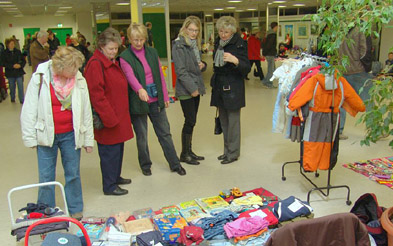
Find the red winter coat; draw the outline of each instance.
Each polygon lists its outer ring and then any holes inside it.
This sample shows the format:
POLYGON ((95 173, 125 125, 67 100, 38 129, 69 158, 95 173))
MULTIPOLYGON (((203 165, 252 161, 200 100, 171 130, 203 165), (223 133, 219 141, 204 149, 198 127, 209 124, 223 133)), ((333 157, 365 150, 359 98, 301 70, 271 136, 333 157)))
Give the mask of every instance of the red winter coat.
POLYGON ((253 35, 249 37, 248 42, 248 56, 249 60, 260 60, 261 58, 260 52, 261 48, 261 41, 253 35))
POLYGON ((128 91, 128 85, 127 80, 117 62, 115 63, 111 62, 102 52, 97 49, 86 66, 85 77, 89 88, 90 98, 92 106, 99 115, 105 127, 100 130, 94 130, 95 138, 96 141, 101 144, 110 145, 121 143, 133 138, 133 134, 129 112, 128 91), (104 71, 101 70, 103 66, 104 71))

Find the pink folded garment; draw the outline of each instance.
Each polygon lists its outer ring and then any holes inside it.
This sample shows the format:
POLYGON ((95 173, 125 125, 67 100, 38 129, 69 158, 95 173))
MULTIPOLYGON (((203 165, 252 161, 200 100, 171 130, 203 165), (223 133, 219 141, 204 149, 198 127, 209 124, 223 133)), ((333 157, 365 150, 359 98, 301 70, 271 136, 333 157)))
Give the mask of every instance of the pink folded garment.
POLYGON ((229 238, 230 238, 249 235, 254 234, 268 227, 269 223, 269 222, 265 220, 265 219, 259 216, 253 216, 255 217, 245 218, 240 218, 232 222, 230 222, 224 225, 224 229, 228 237, 229 238))

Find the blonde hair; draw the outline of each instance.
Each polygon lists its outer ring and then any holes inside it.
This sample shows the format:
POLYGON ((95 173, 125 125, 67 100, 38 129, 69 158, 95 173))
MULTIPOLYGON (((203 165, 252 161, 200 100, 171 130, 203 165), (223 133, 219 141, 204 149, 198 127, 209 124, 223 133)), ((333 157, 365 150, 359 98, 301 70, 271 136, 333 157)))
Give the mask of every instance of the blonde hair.
POLYGON ((201 48, 201 32, 202 34, 201 27, 201 23, 200 19, 196 16, 188 16, 183 23, 183 24, 179 32, 179 35, 177 36, 181 36, 184 37, 187 44, 190 45, 190 39, 187 33, 187 30, 186 30, 189 26, 190 24, 194 24, 199 30, 197 36, 197 45, 200 50, 201 48))
POLYGON ((231 33, 236 33, 237 27, 237 23, 235 18, 230 16, 223 16, 219 18, 216 23, 216 27, 218 31, 222 29, 227 30, 229 30, 233 32, 231 33))
POLYGON ((139 35, 145 39, 147 39, 148 34, 147 33, 147 27, 142 24, 135 23, 131 23, 128 29, 127 30, 127 36, 131 41, 131 37, 137 35, 139 35))
POLYGON ((55 53, 51 58, 52 62, 52 67, 55 74, 61 74, 65 69, 74 68, 79 69, 83 64, 85 60, 85 59, 82 53, 73 47, 59 46, 55 53))

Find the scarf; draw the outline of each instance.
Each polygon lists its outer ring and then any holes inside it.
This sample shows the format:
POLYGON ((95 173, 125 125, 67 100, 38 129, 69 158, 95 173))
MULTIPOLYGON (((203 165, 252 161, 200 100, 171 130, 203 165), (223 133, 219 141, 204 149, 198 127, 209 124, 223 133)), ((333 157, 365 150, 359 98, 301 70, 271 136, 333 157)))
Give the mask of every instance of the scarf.
POLYGON ((197 40, 195 39, 190 39, 191 49, 192 47, 195 56, 198 63, 198 65, 201 61, 200 53, 199 49, 197 45, 197 40))
POLYGON ((232 39, 233 35, 230 38, 225 41, 221 40, 220 38, 219 43, 217 50, 215 54, 214 61, 214 65, 217 67, 221 67, 225 65, 227 63, 223 61, 224 52, 224 48, 229 42, 232 39))
POLYGON ((62 105, 62 111, 67 110, 71 110, 72 108, 72 91, 74 87, 75 83, 75 77, 72 78, 67 80, 65 84, 62 84, 59 76, 55 74, 51 71, 51 76, 53 73, 53 76, 51 80, 51 83, 54 89, 56 97, 60 102, 62 105))

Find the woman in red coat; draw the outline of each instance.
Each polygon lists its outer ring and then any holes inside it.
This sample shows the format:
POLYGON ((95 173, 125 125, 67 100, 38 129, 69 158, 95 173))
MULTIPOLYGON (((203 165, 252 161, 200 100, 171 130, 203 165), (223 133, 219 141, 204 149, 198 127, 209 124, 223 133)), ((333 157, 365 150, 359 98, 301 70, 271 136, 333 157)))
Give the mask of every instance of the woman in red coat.
POLYGON ((89 89, 91 102, 92 106, 99 116, 104 126, 102 129, 95 129, 95 139, 97 142, 102 175, 103 189, 105 195, 124 195, 128 193, 127 189, 122 189, 117 185, 130 184, 132 179, 124 179, 120 176, 122 166, 124 147, 124 142, 132 138, 133 135, 129 111, 128 92, 128 83, 118 63, 115 58, 117 54, 118 48, 121 43, 121 38, 119 32, 112 28, 108 28, 98 36, 97 44, 98 48, 90 59, 86 67, 85 76, 89 89))
POLYGON ((254 30, 253 29, 252 35, 249 37, 248 42, 248 57, 250 62, 251 68, 255 62, 255 64, 256 68, 261 81, 265 78, 264 77, 263 71, 261 67, 261 46, 260 33, 258 29, 254 30))

